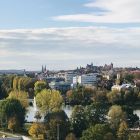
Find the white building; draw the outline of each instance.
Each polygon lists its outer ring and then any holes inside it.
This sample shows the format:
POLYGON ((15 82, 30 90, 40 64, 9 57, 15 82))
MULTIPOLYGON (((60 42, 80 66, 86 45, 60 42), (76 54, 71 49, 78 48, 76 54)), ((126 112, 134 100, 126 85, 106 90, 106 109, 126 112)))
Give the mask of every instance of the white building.
POLYGON ((77 76, 76 75, 76 73, 70 72, 66 72, 65 75, 65 82, 72 84, 73 82, 73 77, 77 76))
POLYGON ((77 76, 73 77, 73 85, 76 85, 78 83, 82 85, 89 86, 93 86, 97 83, 98 79, 97 75, 98 77, 98 74, 96 73, 92 73, 90 74, 86 74, 79 76, 77 76))
POLYGON ((56 77, 63 78, 65 79, 65 82, 72 84, 73 82, 73 77, 77 76, 76 75, 76 73, 72 72, 59 72, 56 77))
POLYGON ((120 85, 116 85, 112 86, 111 90, 112 88, 112 91, 116 90, 120 91, 124 89, 124 90, 130 88, 134 88, 134 86, 130 84, 124 84, 120 85))

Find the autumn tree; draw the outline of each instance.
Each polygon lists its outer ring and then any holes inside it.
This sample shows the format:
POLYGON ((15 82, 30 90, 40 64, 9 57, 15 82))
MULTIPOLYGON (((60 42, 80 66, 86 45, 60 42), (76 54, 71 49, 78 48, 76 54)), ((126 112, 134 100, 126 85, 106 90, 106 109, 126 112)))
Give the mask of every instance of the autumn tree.
POLYGON ((128 126, 126 122, 124 121, 122 121, 119 126, 119 128, 117 132, 118 138, 122 140, 127 140, 128 130, 128 126))
POLYGON ((112 91, 107 94, 108 102, 112 104, 122 104, 123 100, 123 94, 117 90, 114 90, 112 91))
POLYGON ((15 91, 11 91, 8 97, 10 99, 15 99, 19 100, 23 107, 27 108, 28 106, 28 93, 24 91, 20 91, 16 90, 15 91))
POLYGON ((74 134, 73 133, 69 133, 66 138, 65 140, 77 140, 74 134))
POLYGON ((128 135, 128 140, 140 140, 140 133, 132 133, 128 135))
POLYGON ((126 116, 125 111, 124 113, 121 107, 122 106, 114 105, 113 105, 109 110, 108 114, 109 122, 111 127, 114 131, 118 131, 116 130, 118 129, 121 122, 126 120, 126 118, 125 114, 126 116))
POLYGON ((37 81, 34 85, 35 95, 36 95, 43 90, 46 89, 47 85, 45 81, 37 81))
POLYGON ((8 123, 8 129, 12 131, 12 132, 16 132, 19 131, 20 127, 19 121, 16 115, 14 116, 9 118, 8 123))
POLYGON ((53 90, 49 90, 45 89, 43 90, 38 94, 37 94, 36 98, 37 106, 39 107, 42 112, 46 114, 46 113, 55 111, 60 109, 63 102, 63 99, 59 91, 53 90))
POLYGON ((28 134, 29 132, 29 136, 30 135, 33 137, 37 137, 42 134, 43 136, 45 133, 45 126, 43 124, 39 123, 33 123, 29 129, 28 134))

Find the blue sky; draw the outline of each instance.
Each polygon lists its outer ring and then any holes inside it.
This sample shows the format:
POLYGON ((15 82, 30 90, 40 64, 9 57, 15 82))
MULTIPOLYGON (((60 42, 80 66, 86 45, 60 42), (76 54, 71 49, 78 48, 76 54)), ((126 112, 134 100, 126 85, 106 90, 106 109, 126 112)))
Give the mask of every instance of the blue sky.
POLYGON ((96 65, 102 65, 106 63, 114 62, 115 66, 136 66, 140 67, 139 57, 140 47, 140 1, 138 0, 100 0, 11 0, 0 1, 0 69, 16 69, 39 70, 42 64, 47 65, 48 69, 72 69, 78 66, 83 66, 87 63, 93 62, 96 65))

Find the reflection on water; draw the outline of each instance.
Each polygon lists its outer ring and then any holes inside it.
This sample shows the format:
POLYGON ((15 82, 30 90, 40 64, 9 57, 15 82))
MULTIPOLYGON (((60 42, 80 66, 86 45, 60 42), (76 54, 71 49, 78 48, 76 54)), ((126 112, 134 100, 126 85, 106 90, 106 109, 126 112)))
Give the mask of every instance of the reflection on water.
POLYGON ((140 110, 134 110, 134 114, 136 114, 139 118, 140 120, 140 110))
POLYGON ((72 113, 73 107, 69 105, 65 105, 67 106, 63 106, 62 108, 65 112, 67 114, 68 118, 70 118, 72 113))
MULTIPOLYGON (((38 111, 40 110, 36 108, 36 110, 33 103, 33 106, 29 106, 27 110, 26 117, 27 122, 33 122, 37 120, 34 118, 34 117, 37 111, 38 111)), ((69 118, 70 118, 70 117, 72 113, 72 108, 74 108, 68 105, 64 106, 62 108, 65 112, 69 118)), ((41 120, 43 121, 43 116, 41 120)))

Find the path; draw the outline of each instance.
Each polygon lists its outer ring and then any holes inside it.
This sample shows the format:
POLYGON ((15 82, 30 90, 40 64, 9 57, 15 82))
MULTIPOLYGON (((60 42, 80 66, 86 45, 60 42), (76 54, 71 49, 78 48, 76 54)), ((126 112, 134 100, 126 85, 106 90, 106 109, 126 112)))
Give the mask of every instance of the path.
MULTIPOLYGON (((18 134, 14 134, 6 132, 0 131, 1 134, 6 135, 13 136, 11 137, 12 138, 7 140, 12 140, 14 139, 12 137, 18 138, 18 137, 23 139, 24 140, 32 140, 32 139, 26 136, 18 134)), ((8 139, 6 138, 7 139, 1 138, 0 139, 0 140, 3 139, 1 140, 6 140, 8 139)))

